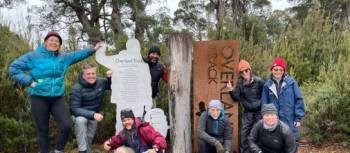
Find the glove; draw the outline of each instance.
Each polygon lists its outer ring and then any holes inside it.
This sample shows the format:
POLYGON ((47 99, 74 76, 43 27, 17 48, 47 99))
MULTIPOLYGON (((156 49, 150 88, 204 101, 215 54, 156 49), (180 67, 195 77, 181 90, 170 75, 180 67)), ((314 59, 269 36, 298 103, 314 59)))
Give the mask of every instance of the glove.
POLYGON ((216 149, 217 153, 225 153, 225 150, 222 144, 218 141, 217 140, 214 144, 214 145, 216 149))

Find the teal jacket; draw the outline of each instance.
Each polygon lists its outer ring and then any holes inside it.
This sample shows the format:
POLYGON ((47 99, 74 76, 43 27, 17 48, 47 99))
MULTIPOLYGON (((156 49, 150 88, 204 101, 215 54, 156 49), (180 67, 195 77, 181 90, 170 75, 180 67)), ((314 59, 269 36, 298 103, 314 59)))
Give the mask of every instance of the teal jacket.
POLYGON ((34 88, 30 86, 27 90, 28 94, 33 95, 48 97, 56 97, 64 95, 64 82, 65 74, 69 66, 82 60, 88 57, 93 54, 93 49, 85 49, 81 51, 75 51, 67 53, 61 52, 62 51, 57 52, 49 51, 41 44, 35 51, 31 51, 21 56, 13 61, 9 66, 9 74, 12 79, 18 82, 22 85, 30 85, 33 81, 37 83, 34 88))

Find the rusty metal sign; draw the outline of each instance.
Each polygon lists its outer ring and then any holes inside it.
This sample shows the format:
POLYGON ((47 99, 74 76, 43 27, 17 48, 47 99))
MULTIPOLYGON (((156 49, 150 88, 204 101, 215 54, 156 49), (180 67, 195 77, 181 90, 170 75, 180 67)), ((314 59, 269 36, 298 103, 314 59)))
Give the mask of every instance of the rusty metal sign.
POLYGON ((237 69, 239 60, 238 50, 239 46, 239 41, 231 40, 219 40, 217 41, 202 41, 193 43, 194 50, 193 55, 194 55, 193 64, 193 73, 194 111, 194 127, 193 152, 198 153, 198 126, 199 116, 201 111, 204 107, 207 108, 208 104, 211 99, 220 99, 224 107, 225 111, 225 116, 229 118, 232 124, 233 132, 232 148, 233 152, 238 152, 238 103, 233 102, 233 101, 229 95, 226 86, 227 83, 230 79, 234 84, 238 76, 236 69, 237 69))

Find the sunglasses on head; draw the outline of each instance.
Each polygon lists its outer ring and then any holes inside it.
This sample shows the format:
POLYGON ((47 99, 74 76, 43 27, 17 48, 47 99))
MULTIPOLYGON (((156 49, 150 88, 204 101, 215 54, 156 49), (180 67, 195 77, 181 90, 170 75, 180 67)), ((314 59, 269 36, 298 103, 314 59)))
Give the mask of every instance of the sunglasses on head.
POLYGON ((243 74, 244 72, 247 73, 249 72, 249 69, 247 69, 240 71, 240 74, 243 74))

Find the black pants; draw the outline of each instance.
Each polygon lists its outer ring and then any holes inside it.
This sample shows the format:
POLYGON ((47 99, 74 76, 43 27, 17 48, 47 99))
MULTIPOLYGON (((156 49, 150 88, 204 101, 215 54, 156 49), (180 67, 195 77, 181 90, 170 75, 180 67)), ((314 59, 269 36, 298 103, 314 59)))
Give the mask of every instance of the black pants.
POLYGON ((199 153, 216 153, 216 149, 215 146, 212 145, 200 139, 198 140, 199 142, 198 141, 199 145, 199 153))
POLYGON ((29 99, 31 104, 31 108, 32 116, 36 126, 38 141, 40 149, 42 153, 50 153, 50 148, 48 136, 49 128, 49 123, 50 113, 53 116, 60 130, 56 145, 56 150, 63 151, 66 144, 70 136, 73 123, 70 117, 70 114, 68 109, 64 102, 64 97, 46 97, 34 96, 30 96, 29 99))
POLYGON ((250 151, 248 141, 248 137, 252 128, 253 128, 254 124, 258 122, 261 118, 260 112, 243 112, 242 118, 242 122, 240 132, 240 153, 249 153, 250 151))

